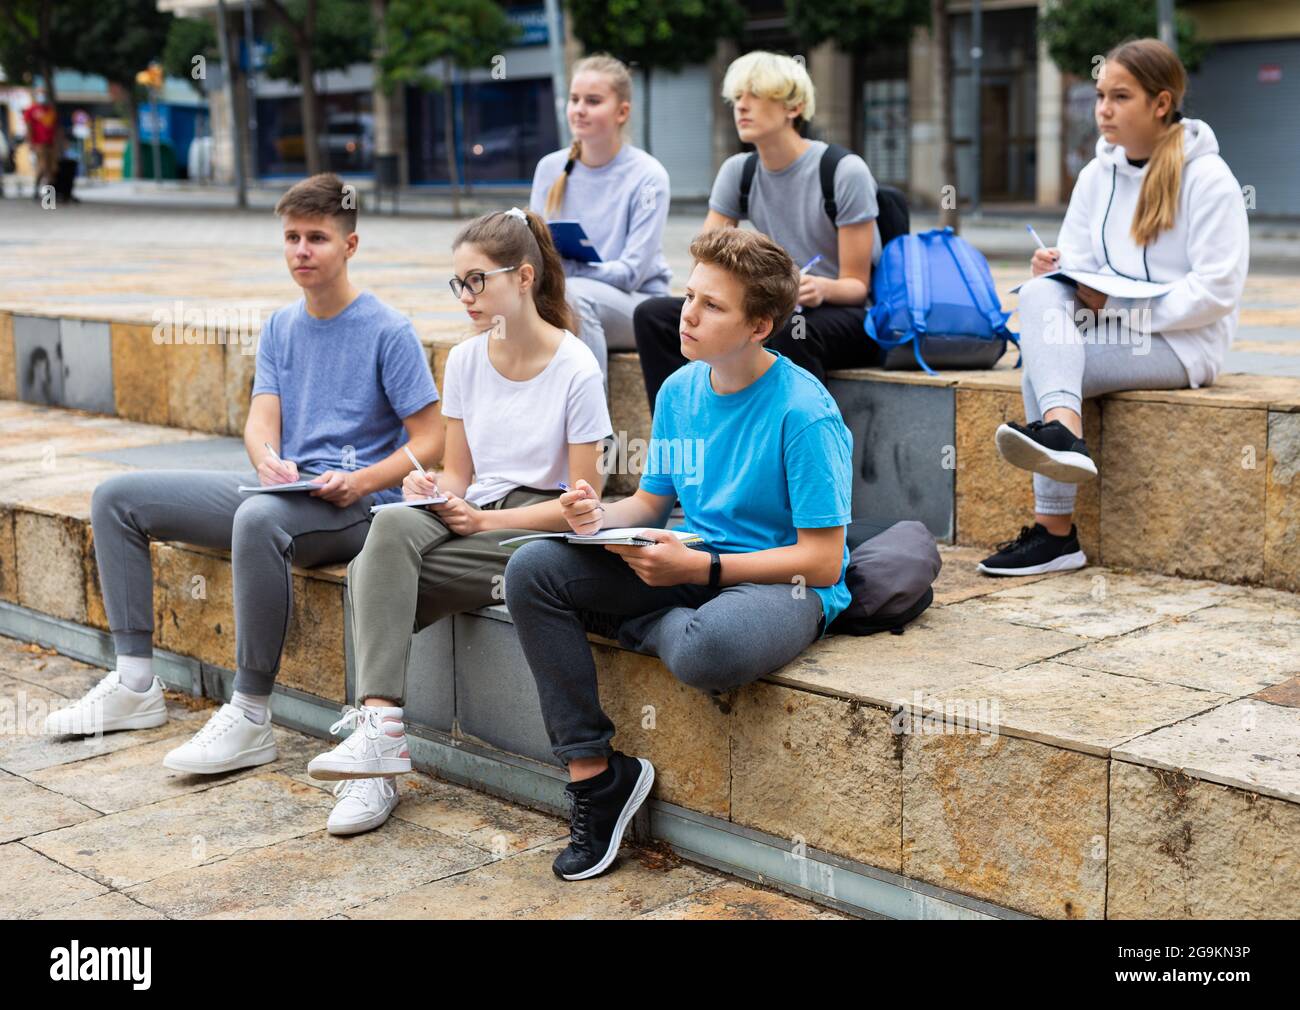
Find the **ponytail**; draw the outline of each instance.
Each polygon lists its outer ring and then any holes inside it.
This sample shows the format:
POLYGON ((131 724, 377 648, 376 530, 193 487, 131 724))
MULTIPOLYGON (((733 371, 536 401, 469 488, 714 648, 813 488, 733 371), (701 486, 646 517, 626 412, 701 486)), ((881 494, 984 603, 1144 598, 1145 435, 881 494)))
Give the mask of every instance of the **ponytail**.
POLYGON ((453 250, 463 244, 472 244, 479 247, 485 256, 498 265, 507 266, 529 263, 533 267, 535 275, 532 294, 539 316, 551 325, 572 331, 574 327, 571 311, 565 297, 565 278, 562 262, 547 225, 541 217, 531 211, 515 213, 513 208, 511 212, 492 212, 478 217, 462 228, 453 241, 453 250))
POLYGON ((577 160, 581 157, 582 143, 580 139, 575 139, 571 145, 566 163, 563 171, 548 190, 544 209, 544 213, 547 219, 551 219, 559 212, 562 207, 568 179, 577 160))
POLYGON ((1144 246, 1155 239, 1160 232, 1173 227, 1180 193, 1184 160, 1184 127, 1177 121, 1168 126, 1157 142, 1149 162, 1135 211, 1131 231, 1132 237, 1139 246, 1144 246))
POLYGON ((565 292, 565 276, 561 258, 555 245, 548 226, 543 219, 531 211, 525 211, 528 228, 534 239, 540 258, 540 268, 535 265, 536 279, 533 290, 533 295, 539 316, 547 322, 559 328, 572 331, 574 327, 571 310, 567 302, 565 292))
POLYGON ((1170 108, 1163 121, 1165 128, 1157 141, 1148 164, 1131 225, 1131 235, 1138 246, 1145 246, 1156 239, 1159 233, 1174 226, 1181 188, 1184 159, 1184 129, 1180 107, 1186 90, 1187 73, 1177 55, 1165 43, 1153 38, 1143 38, 1122 43, 1107 54, 1106 61, 1115 61, 1129 72, 1150 99, 1156 99, 1163 91, 1170 94, 1170 108))

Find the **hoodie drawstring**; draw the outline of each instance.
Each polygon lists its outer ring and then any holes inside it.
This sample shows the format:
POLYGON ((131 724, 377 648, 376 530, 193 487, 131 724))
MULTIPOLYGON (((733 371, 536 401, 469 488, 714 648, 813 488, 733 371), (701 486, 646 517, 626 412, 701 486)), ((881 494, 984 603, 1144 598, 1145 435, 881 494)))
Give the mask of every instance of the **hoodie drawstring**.
MULTIPOLYGON (((1141 278, 1132 277, 1119 271, 1114 267, 1109 258, 1105 232, 1109 214, 1115 193, 1117 181, 1117 166, 1112 163, 1112 185, 1101 229, 1101 237, 1103 248, 1103 253, 1106 264, 1116 275, 1128 279, 1141 280, 1141 278)), ((1146 282, 1151 280, 1147 259, 1147 245, 1142 246, 1142 255, 1146 282)))

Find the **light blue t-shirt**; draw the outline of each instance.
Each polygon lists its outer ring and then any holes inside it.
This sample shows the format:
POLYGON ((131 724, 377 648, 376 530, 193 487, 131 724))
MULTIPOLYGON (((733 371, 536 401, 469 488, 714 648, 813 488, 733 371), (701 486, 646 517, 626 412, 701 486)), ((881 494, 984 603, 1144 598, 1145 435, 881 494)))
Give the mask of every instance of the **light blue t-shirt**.
MULTIPOLYGON (((366 291, 334 317, 322 320, 309 315, 304 300, 275 312, 261 329, 253 394, 269 393, 279 396, 281 415, 281 457, 295 462, 301 473, 315 474, 329 470, 357 470, 382 461, 408 440, 401 421, 439 398, 426 356, 409 320, 366 291)), ((400 487, 376 492, 375 503, 401 500, 400 487)))
MULTIPOLYGON (((677 495, 685 515, 684 528, 701 535, 719 554, 753 552, 796 544, 797 529, 847 526, 851 521, 851 475, 852 439, 837 406, 825 387, 810 373, 768 347, 776 360, 761 377, 739 392, 723 395, 711 388, 711 367, 703 361, 691 362, 671 375, 659 390, 640 488, 657 495, 677 495)), ((845 578, 850 552, 845 544, 839 580, 832 587, 808 587, 820 597, 824 613, 823 632, 851 602, 845 578)))

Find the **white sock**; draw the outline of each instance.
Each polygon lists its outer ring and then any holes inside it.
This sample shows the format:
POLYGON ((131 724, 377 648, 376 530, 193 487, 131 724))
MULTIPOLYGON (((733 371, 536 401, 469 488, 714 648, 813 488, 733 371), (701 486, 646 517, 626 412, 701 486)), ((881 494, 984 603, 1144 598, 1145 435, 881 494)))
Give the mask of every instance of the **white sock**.
POLYGON ((137 693, 146 692, 152 685, 154 677, 152 666, 152 657, 118 656, 116 662, 116 669, 119 675, 120 683, 128 689, 137 693))
POLYGON ((236 690, 232 696, 230 704, 242 710, 246 718, 259 725, 264 724, 269 716, 269 707, 270 695, 251 695, 236 690))

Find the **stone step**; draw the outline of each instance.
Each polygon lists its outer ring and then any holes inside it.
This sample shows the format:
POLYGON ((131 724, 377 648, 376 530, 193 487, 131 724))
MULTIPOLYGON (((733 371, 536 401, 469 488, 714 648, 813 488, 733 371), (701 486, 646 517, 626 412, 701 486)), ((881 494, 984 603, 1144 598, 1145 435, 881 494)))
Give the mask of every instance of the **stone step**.
MULTIPOLYGON (((1080 490, 1077 513, 1081 544, 1092 562, 1175 575, 1300 591, 1300 378, 1226 373, 1213 387, 1196 390, 1125 392, 1091 400, 1085 407, 1085 434, 1103 476, 1080 490)), ((992 444, 997 424, 1024 417, 1013 351, 994 370, 926 374, 865 369, 834 372, 828 382, 854 438, 854 517, 875 523, 906 518, 921 519, 941 541, 986 547, 1012 537, 1033 511, 1029 475, 1003 462, 992 444)), ((159 346, 149 325, 117 321, 15 315, 0 311, 0 397, 53 402, 137 421, 217 434, 241 436, 255 367, 249 344, 225 341, 225 330, 195 331, 210 344, 159 346), (40 351, 63 360, 68 374, 41 388, 40 351)), ((608 489, 623 495, 636 489, 639 455, 650 433, 650 417, 636 353, 616 353, 610 356, 610 406, 620 450, 608 489)), ((418 319, 432 371, 441 385, 450 348, 467 336, 458 318, 418 319)))
MULTIPOLYGON (((976 549, 946 546, 935 606, 901 636, 831 637, 769 677, 719 700, 684 687, 657 661, 593 636, 602 703, 620 729, 614 745, 655 761, 657 801, 848 861, 1028 914, 1052 917, 1294 917, 1300 913, 1300 760, 1294 750, 1300 734, 1300 599, 1293 593, 1097 567, 1061 576, 994 581, 975 574, 976 549)), ((146 455, 150 466, 189 461, 200 444, 219 455, 203 435, 51 408, 0 401, 0 602, 90 628, 105 629, 87 508, 95 483, 146 455)), ((441 621, 416 636, 409 671, 409 718, 416 732, 553 765, 533 684, 504 606, 441 621)), ((172 543, 154 546, 156 645, 201 664, 202 677, 177 686, 220 697, 228 693, 233 654, 230 563, 227 553, 172 543)), ((335 708, 354 696, 342 567, 294 570, 294 616, 277 689, 281 696, 335 708)))

